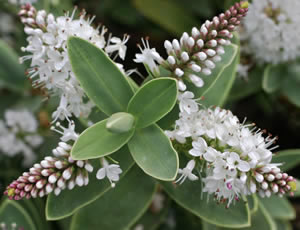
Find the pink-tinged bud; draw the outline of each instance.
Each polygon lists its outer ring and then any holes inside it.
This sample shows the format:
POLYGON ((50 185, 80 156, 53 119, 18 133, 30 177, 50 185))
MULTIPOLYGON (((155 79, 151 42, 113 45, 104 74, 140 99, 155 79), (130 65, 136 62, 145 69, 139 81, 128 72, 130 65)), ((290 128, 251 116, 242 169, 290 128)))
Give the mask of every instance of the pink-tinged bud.
POLYGON ((77 166, 81 168, 84 166, 84 162, 80 160, 79 159, 76 163, 77 166))
POLYGON ((61 177, 57 182, 57 186, 60 188, 62 188, 66 186, 64 178, 61 177))
POLYGON ((275 193, 277 193, 279 189, 278 185, 276 184, 272 184, 272 191, 275 193))
POLYGON ((287 173, 283 173, 282 175, 282 179, 285 180, 288 178, 288 174, 287 173))
POLYGON ((166 40, 164 43, 164 46, 165 48, 168 52, 172 50, 173 48, 172 43, 170 41, 166 40))
POLYGON ((172 42, 173 48, 177 51, 179 51, 181 49, 180 46, 180 45, 177 39, 174 39, 172 42))
POLYGON ((46 190, 46 194, 48 194, 52 192, 54 187, 52 184, 47 184, 45 188, 46 190))
POLYGON ((198 52, 196 55, 197 58, 201 61, 203 61, 207 59, 207 56, 205 52, 198 52))
POLYGON ((56 183, 56 182, 58 178, 59 177, 55 174, 57 173, 53 173, 50 177, 49 175, 48 182, 52 184, 56 183))
POLYGON ((61 189, 57 187, 57 188, 54 189, 54 193, 57 197, 61 192, 61 189))
POLYGON ((269 174, 267 177, 267 180, 271 182, 274 181, 275 177, 273 174, 269 174))
POLYGON ((268 189, 268 183, 264 181, 261 186, 263 190, 264 188, 264 190, 268 189))
POLYGON ((292 176, 288 176, 287 181, 287 182, 294 181, 294 178, 292 176))
POLYGON ((192 30, 192 36, 195 38, 199 36, 200 35, 200 31, 195 27, 193 27, 192 30))
POLYGON ((192 64, 190 67, 193 71, 197 73, 201 71, 201 67, 200 66, 196 64, 192 64))
POLYGON ((208 68, 204 68, 202 71, 203 74, 208 76, 209 75, 212 73, 210 69, 208 68))
POLYGON ((268 198, 271 196, 271 191, 270 190, 266 190, 265 193, 268 198))
POLYGON ((189 61, 189 56, 187 52, 182 52, 181 55, 181 59, 185 62, 189 61))
POLYGON ((276 179, 280 180, 282 178, 282 174, 281 173, 277 173, 275 177, 276 177, 276 179))
POLYGON ((188 46, 191 48, 195 45, 195 40, 191 37, 189 37, 187 41, 188 46))
POLYGON ((44 184, 45 186, 46 181, 44 180, 39 180, 36 184, 37 189, 39 189, 43 188, 44 184))
POLYGON ((69 180, 71 178, 73 170, 72 171, 72 167, 68 167, 70 168, 65 169, 62 175, 65 180, 69 180))
POLYGON ((207 45, 210 47, 216 47, 217 45, 217 41, 213 39, 209 41, 208 40, 207 45))
POLYGON ((232 188, 232 187, 231 183, 227 183, 226 185, 229 190, 233 189, 232 188))
POLYGON ((257 173, 255 174, 255 178, 258 183, 262 183, 264 180, 264 178, 261 174, 257 173))
POLYGON ((202 25, 200 31, 203 35, 204 36, 206 36, 208 32, 208 31, 205 25, 202 25))
POLYGON ((282 180, 280 180, 279 183, 280 186, 285 186, 286 185, 286 181, 282 180))
POLYGON ((204 45, 204 41, 202 39, 198 39, 197 42, 198 49, 199 47, 201 49, 204 45))
POLYGON ((231 17, 231 12, 228 10, 226 10, 225 15, 226 19, 227 18, 231 17))
POLYGON ((185 74, 184 73, 181 69, 177 68, 175 70, 175 75, 179 77, 181 77, 185 74))
POLYGON ((175 65, 176 63, 176 61, 174 57, 173 56, 169 56, 167 59, 168 63, 171 65, 175 65))

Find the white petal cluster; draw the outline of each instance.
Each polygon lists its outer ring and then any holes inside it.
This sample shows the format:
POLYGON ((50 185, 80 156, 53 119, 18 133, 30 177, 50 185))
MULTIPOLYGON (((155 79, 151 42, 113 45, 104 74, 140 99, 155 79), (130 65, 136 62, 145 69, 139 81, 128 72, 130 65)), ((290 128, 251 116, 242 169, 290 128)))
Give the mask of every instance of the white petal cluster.
MULTIPOLYGON (((204 171, 206 176, 202 179, 204 183, 203 191, 214 195, 218 201, 228 201, 228 206, 235 198, 237 201, 241 194, 247 195, 258 191, 261 196, 270 196, 271 192, 277 193, 281 184, 285 185, 290 181, 294 181, 291 177, 286 181, 288 177, 286 174, 283 182, 278 164, 271 164, 272 154, 272 150, 278 146, 270 148, 277 138, 267 137, 263 137, 264 131, 255 128, 253 124, 248 125, 239 122, 238 118, 230 111, 219 108, 200 109, 197 103, 193 98, 193 93, 188 91, 183 94, 179 95, 179 105, 180 111, 179 118, 176 122, 174 130, 165 132, 170 138, 180 143, 190 147, 186 150, 193 159, 189 161, 185 168, 179 170, 180 177, 176 182, 183 181, 187 178, 192 181, 199 179, 192 171, 197 168, 197 161, 203 166, 198 171, 204 171), (279 179, 275 181, 277 174, 279 179)), ((292 190, 290 185, 289 187, 282 187, 279 194, 283 194, 292 190)))
POLYGON ((35 118, 33 114, 27 110, 24 109, 20 110, 6 110, 4 116, 4 120, 0 120, 0 151, 4 154, 11 157, 17 154, 21 153, 24 155, 24 159, 23 163, 26 167, 34 161, 35 157, 33 149, 37 148, 43 143, 43 139, 38 133, 38 122, 35 118))
POLYGON ((30 78, 33 79, 33 85, 37 87, 43 87, 49 92, 50 96, 54 94, 60 96, 60 102, 56 111, 52 114, 54 122, 59 119, 62 120, 73 115, 77 117, 88 117, 94 105, 91 101, 89 101, 72 71, 67 52, 67 39, 71 36, 76 36, 89 41, 105 51, 109 55, 116 54, 115 59, 118 55, 123 60, 126 54, 126 44, 130 36, 125 35, 123 40, 116 37, 109 38, 107 42, 104 36, 107 30, 104 27, 95 29, 91 24, 94 18, 87 18, 85 12, 82 12, 80 18, 75 19, 75 9, 71 15, 67 14, 56 18, 51 14, 47 14, 44 10, 36 11, 34 7, 27 5, 22 8, 19 14, 25 26, 25 32, 28 36, 28 46, 21 49, 29 54, 21 58, 21 61, 31 60, 31 67, 28 71, 30 78))
POLYGON ((118 164, 109 164, 107 160, 104 158, 101 159, 103 167, 98 170, 96 176, 97 179, 101 180, 105 178, 107 178, 111 184, 111 187, 115 187, 115 182, 119 181, 120 177, 119 174, 123 173, 122 172, 122 170, 118 164))
POLYGON ((252 52, 255 57, 262 62, 266 62, 275 64, 293 60, 300 56, 300 42, 299 38, 300 34, 300 13, 299 15, 300 3, 298 0, 288 0, 284 1, 280 0, 253 0, 249 8, 249 12, 245 19, 244 23, 252 52))

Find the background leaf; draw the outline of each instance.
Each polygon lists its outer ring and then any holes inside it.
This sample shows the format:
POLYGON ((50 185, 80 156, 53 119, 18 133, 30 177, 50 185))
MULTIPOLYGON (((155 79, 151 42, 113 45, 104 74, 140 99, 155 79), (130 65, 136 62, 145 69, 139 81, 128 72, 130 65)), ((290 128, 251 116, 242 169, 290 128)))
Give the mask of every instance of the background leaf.
MULTIPOLYGON (((96 179, 97 170, 100 166, 99 160, 92 161, 94 167, 94 171, 90 174, 88 186, 80 187, 76 187, 72 190, 63 190, 59 196, 55 196, 53 193, 48 196, 46 207, 46 216, 48 220, 56 220, 65 218, 73 214, 78 210, 83 207, 91 203, 100 197, 104 194, 111 189, 111 185, 108 180, 100 180, 96 179)), ((123 172, 121 175, 121 178, 126 175, 129 169, 133 166, 134 162, 130 155, 127 147, 126 146, 111 156, 119 162, 123 172)))
POLYGON ((145 173, 157 179, 162 180, 166 180, 170 181, 174 180, 177 174, 178 168, 178 158, 177 154, 172 145, 168 137, 164 133, 158 126, 154 124, 143 129, 138 129, 132 138, 128 143, 128 146, 132 156, 135 161, 141 168, 145 173))
POLYGON ((3 222, 10 228, 10 227, 12 223, 16 223, 18 227, 23 227, 24 230, 38 230, 34 224, 33 220, 31 218, 26 211, 17 201, 5 199, 0 208, 0 223, 3 222))
POLYGON ((128 142, 134 133, 134 129, 128 132, 124 133, 113 133, 107 130, 106 125, 107 119, 106 119, 90 127, 83 132, 81 134, 75 143, 72 148, 71 154, 73 158, 77 160, 81 160, 92 159, 102 157, 115 152, 128 142))
POLYGON ((24 66, 19 63, 19 59, 18 56, 4 41, 0 40, 0 86, 3 87, 22 92, 24 90, 26 81, 25 70, 24 66))
POLYGON ((281 171, 286 171, 290 170, 295 167, 300 163, 300 149, 289 149, 287 150, 280 151, 275 155, 274 155, 272 159, 272 163, 282 163, 282 166, 279 167, 283 170, 281 171))
POLYGON ((102 111, 108 115, 118 112, 125 112, 129 101, 133 94, 131 87, 125 77, 117 67, 106 54, 106 53, 92 44, 82 39, 75 37, 71 37, 68 42, 68 52, 73 71, 87 95, 102 111))
POLYGON ((135 165, 120 182, 116 184, 116 187, 94 202, 77 212, 73 217, 70 229, 73 230, 93 230, 97 229, 114 230, 119 229, 117 230, 129 229, 146 210, 150 204, 156 188, 155 183, 152 179, 146 175, 135 165))
POLYGON ((128 113, 134 115, 136 119, 136 128, 143 128, 148 126, 152 124, 161 119, 165 115, 170 112, 176 103, 177 97, 177 85, 176 80, 169 78, 161 78, 159 79, 151 80, 141 87, 134 96, 133 96, 128 105, 128 113))
POLYGON ((194 19, 192 15, 188 13, 179 5, 175 2, 171 0, 150 0, 152 1, 144 0, 133 0, 134 6, 146 17, 150 20, 161 26, 169 32, 179 36, 183 32, 191 30, 193 26, 197 26, 199 24, 196 19, 194 19))
POLYGON ((297 216, 293 207, 285 197, 280 197, 276 195, 274 195, 269 198, 259 198, 259 200, 265 208, 270 214, 273 218, 285 220, 291 220, 295 218, 297 216))
POLYGON ((285 66, 281 65, 269 65, 265 68, 264 72, 262 84, 262 88, 268 93, 272 93, 279 89, 281 86, 284 79, 287 74, 287 72, 285 66))
POLYGON ((246 227, 250 225, 250 211, 248 205, 242 201, 238 202, 234 205, 232 205, 227 210, 224 205, 217 204, 217 202, 213 200, 213 196, 210 197, 208 202, 207 192, 202 194, 201 188, 203 183, 200 180, 191 182, 191 181, 186 180, 183 185, 177 186, 171 183, 167 182, 161 182, 164 189, 171 198, 178 204, 190 212, 201 218, 202 220, 215 225, 230 228, 239 228, 246 227))

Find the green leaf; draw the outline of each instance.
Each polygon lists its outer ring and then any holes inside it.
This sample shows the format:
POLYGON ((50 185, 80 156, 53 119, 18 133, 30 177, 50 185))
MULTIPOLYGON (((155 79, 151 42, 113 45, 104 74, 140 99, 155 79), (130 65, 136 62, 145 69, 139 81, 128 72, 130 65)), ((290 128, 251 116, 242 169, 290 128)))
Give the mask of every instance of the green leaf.
POLYGON ((278 90, 281 86, 283 82, 284 78, 287 74, 287 70, 286 70, 285 66, 281 65, 268 65, 265 69, 264 71, 262 85, 262 87, 266 93, 272 93, 278 90))
MULTIPOLYGON (((97 169, 100 167, 99 160, 93 160, 92 163, 94 167, 94 170, 92 174, 90 174, 89 179, 90 180, 88 186, 80 187, 76 187, 72 190, 63 190, 59 196, 55 196, 53 193, 48 196, 46 207, 46 216, 48 220, 56 220, 65 218, 72 215, 78 210, 91 203, 100 197, 104 194, 111 189, 111 184, 106 180, 98 180, 96 177, 97 169)), ((134 162, 130 155, 127 147, 124 147, 121 149, 112 156, 115 160, 119 162, 123 172, 121 175, 121 178, 126 175, 129 169, 133 166, 134 162)))
POLYGON ((226 210, 225 205, 217 204, 217 202, 213 200, 213 196, 210 196, 209 201, 208 200, 207 193, 200 194, 202 193, 202 184, 201 180, 191 182, 191 181, 186 180, 183 185, 177 186, 169 182, 163 182, 161 183, 164 189, 173 200, 188 211, 199 217, 204 221, 218 226, 230 228, 239 228, 246 227, 250 225, 250 211, 247 203, 242 201, 238 202, 234 205, 233 204, 226 210))
POLYGON ((290 222, 276 219, 275 221, 277 228, 277 230, 292 230, 293 228, 290 222))
MULTIPOLYGON (((206 98, 206 94, 207 96, 208 100, 210 95, 211 97, 210 91, 215 92, 214 89, 215 86, 218 86, 218 81, 221 80, 221 77, 228 77, 227 75, 223 75, 223 73, 227 67, 231 65, 236 59, 235 60, 237 53, 238 55, 238 46, 234 44, 225 47, 225 54, 222 55, 222 61, 221 61, 216 64, 216 68, 213 70, 211 75, 210 76, 206 76, 202 73, 198 74, 203 80, 204 81, 204 85, 201 89, 195 86, 191 83, 190 82, 186 82, 188 90, 192 91, 195 95, 195 98, 199 98, 203 97, 206 98)), ((230 82, 228 88, 223 89, 218 88, 218 90, 221 90, 222 94, 226 96, 228 95, 229 91, 228 89, 229 87, 230 90, 232 83, 230 82)), ((232 77, 230 74, 229 76, 230 80, 232 77)), ((205 102, 205 100, 201 103, 205 102)), ((222 102, 223 98, 221 101, 222 102)))
POLYGON ((149 206, 152 200, 152 198, 156 189, 155 183, 151 178, 147 176, 135 165, 128 173, 116 186, 103 196, 91 204, 82 209, 74 215, 70 229, 73 230, 83 230, 81 229, 90 230, 98 229, 113 230, 128 230, 146 210, 149 206))
POLYGON ((12 223, 16 223, 18 227, 18 228, 23 227, 23 229, 27 230, 28 229, 33 230, 37 230, 36 226, 35 226, 33 221, 26 211, 17 201, 11 200, 6 199, 2 204, 0 208, 0 223, 4 222, 9 229, 12 223))
POLYGON ((133 0, 134 6, 146 17, 150 20, 157 24, 161 26, 168 31, 176 35, 180 36, 183 32, 191 30, 193 26, 197 26, 199 23, 190 13, 185 11, 181 6, 176 4, 173 0, 133 0))
POLYGON ((178 156, 171 143, 168 137, 164 133, 158 126, 154 124, 143 129, 136 130, 136 132, 132 138, 128 143, 129 149, 133 158, 143 171, 149 175, 157 179, 170 181, 174 180, 177 174, 178 168, 178 156))
POLYGON ((269 198, 259 198, 260 201, 273 218, 278 219, 287 220, 291 220, 295 218, 297 216, 293 207, 285 197, 280 197, 276 195, 274 195, 269 198))
POLYGON ((4 41, 0 40, 0 86, 6 87, 17 91, 23 91, 25 87, 26 79, 25 74, 25 70, 24 66, 19 63, 18 56, 4 41))
POLYGON ((178 104, 176 104, 170 112, 160 120, 157 123, 158 126, 164 130, 168 130, 172 128, 175 124, 175 121, 179 119, 179 114, 180 112, 178 104))
MULTIPOLYGON (((220 75, 218 79, 211 89, 201 96, 204 96, 205 100, 202 101, 203 104, 207 106, 215 105, 218 106, 223 106, 226 101, 227 97, 228 97, 236 77, 237 66, 239 63, 239 52, 237 52, 233 61, 233 62, 222 71, 221 71, 220 75)), ((234 45, 236 47, 239 49, 238 46, 234 45)))
POLYGON ((275 155, 274 155, 272 159, 272 163, 283 163, 283 165, 279 167, 284 171, 287 171, 292 169, 297 166, 300 162, 300 149, 289 149, 287 150, 280 151, 275 155))
POLYGON ((84 90, 88 96, 102 111, 108 115, 118 112, 125 112, 129 101, 133 94, 133 92, 126 78, 114 63, 107 55, 104 51, 98 48, 92 44, 82 39, 75 37, 71 37, 68 41, 68 52, 73 71, 84 90))
POLYGON ((249 207, 251 214, 255 213, 258 209, 258 199, 256 195, 255 194, 251 194, 253 195, 247 196, 247 199, 249 207))
POLYGON ((154 123, 159 120, 172 110, 172 109, 176 103, 177 97, 177 87, 176 80, 171 78, 160 78, 148 82, 140 88, 130 101, 128 105, 128 112, 136 117, 136 128, 144 128, 154 123))
MULTIPOLYGON (((252 215, 251 216, 251 226, 244 228, 241 229, 246 230, 256 230, 260 229, 265 230, 276 230, 276 225, 274 221, 268 213, 264 208, 263 206, 259 205, 259 210, 252 215)), ((219 227, 210 223, 203 221, 203 230, 226 230, 229 228, 219 227)))
POLYGON ((80 160, 92 159, 102 157, 113 153, 118 150, 128 142, 134 133, 134 130, 124 133, 113 133, 107 130, 106 125, 107 119, 102 121, 90 127, 83 132, 81 134, 73 146, 71 153, 73 159, 80 160))
POLYGON ((299 92, 300 84, 300 76, 299 71, 295 72, 296 71, 289 71, 289 75, 285 77, 285 79, 281 88, 281 90, 282 94, 286 96, 291 103, 298 107, 300 107, 300 96, 299 92))
POLYGON ((260 67, 255 67, 254 69, 250 70, 248 77, 248 79, 238 78, 235 81, 232 89, 229 96, 229 100, 240 100, 251 95, 256 93, 261 90, 262 84, 263 69, 260 67))

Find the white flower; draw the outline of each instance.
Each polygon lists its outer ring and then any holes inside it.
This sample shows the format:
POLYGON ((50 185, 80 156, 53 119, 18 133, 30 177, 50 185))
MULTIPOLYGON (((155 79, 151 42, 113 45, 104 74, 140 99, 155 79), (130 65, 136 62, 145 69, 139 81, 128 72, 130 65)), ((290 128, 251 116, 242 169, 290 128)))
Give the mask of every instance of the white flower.
POLYGON ((55 131, 60 134, 62 135, 60 139, 64 142, 67 142, 71 140, 75 141, 77 140, 79 136, 75 131, 75 125, 74 121, 69 121, 69 123, 68 128, 63 127, 58 121, 56 124, 56 126, 60 128, 63 131, 61 131, 57 129, 56 130, 54 126, 51 127, 51 130, 55 131))
POLYGON ((200 157, 206 152, 207 148, 207 144, 205 140, 201 137, 200 137, 196 140, 198 141, 193 141, 192 144, 193 147, 190 151, 189 149, 189 154, 195 157, 200 157))
POLYGON ((299 39, 300 29, 299 25, 300 21, 300 16, 299 12, 300 4, 299 0, 290 0, 286 1, 278 0, 253 0, 249 8, 249 12, 244 21, 247 36, 249 40, 250 50, 257 59, 262 62, 267 62, 275 64, 288 61, 293 60, 300 56, 300 41, 299 39))
POLYGON ((248 172, 250 170, 250 166, 248 162, 241 160, 239 155, 237 153, 233 152, 231 152, 227 158, 227 162, 229 167, 233 169, 238 168, 240 171, 244 172, 248 172))
POLYGON ((186 179, 187 178, 192 181, 198 180, 199 179, 198 176, 194 175, 192 172, 194 168, 196 163, 195 160, 190 160, 187 164, 185 168, 181 169, 178 170, 178 174, 182 174, 181 175, 175 182, 175 183, 179 183, 179 181, 181 185, 186 179))
POLYGON ((139 48, 141 52, 141 54, 136 54, 136 59, 133 60, 137 63, 142 63, 148 66, 150 70, 155 76, 159 74, 159 69, 157 64, 156 63, 156 62, 160 64, 164 61, 163 60, 162 58, 156 50, 155 48, 150 48, 149 41, 147 40, 142 39, 143 49, 139 44, 139 48))
POLYGON ((117 37, 114 37, 109 40, 110 43, 115 43, 112 45, 108 44, 105 49, 106 52, 108 53, 112 53, 116 51, 118 51, 118 54, 123 61, 125 58, 127 47, 125 44, 126 44, 129 39, 129 37, 128 35, 124 35, 123 40, 117 37))
POLYGON ((184 111, 189 114, 194 113, 198 111, 198 105, 195 101, 194 98, 194 94, 192 92, 188 91, 186 91, 186 92, 178 94, 179 107, 181 112, 185 112, 184 111))
POLYGON ((97 179, 101 180, 107 177, 110 182, 112 187, 115 187, 115 183, 112 182, 118 182, 120 178, 119 175, 120 173, 121 175, 122 171, 119 165, 115 164, 110 164, 104 159, 106 158, 102 158, 102 162, 103 168, 102 168, 98 170, 96 175, 97 179))

